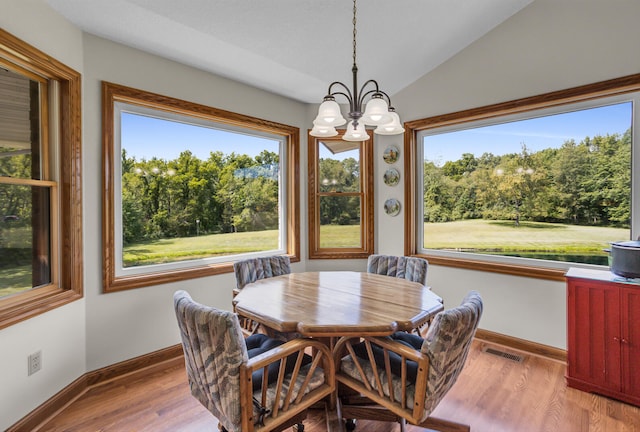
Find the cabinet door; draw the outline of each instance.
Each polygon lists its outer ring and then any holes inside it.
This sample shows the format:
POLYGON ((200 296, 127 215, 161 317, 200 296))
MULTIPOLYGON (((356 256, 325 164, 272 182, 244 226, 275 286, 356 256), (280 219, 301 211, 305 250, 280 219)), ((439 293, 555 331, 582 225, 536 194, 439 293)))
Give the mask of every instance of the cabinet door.
POLYGON ((569 279, 568 284, 568 376, 593 384, 598 387, 621 391, 621 353, 620 344, 617 340, 620 336, 620 305, 618 288, 609 284, 583 279, 569 279))
POLYGON ((621 338, 622 358, 623 388, 622 391, 626 394, 636 397, 640 397, 640 288, 624 288, 620 290, 621 298, 621 308, 622 330, 621 338))

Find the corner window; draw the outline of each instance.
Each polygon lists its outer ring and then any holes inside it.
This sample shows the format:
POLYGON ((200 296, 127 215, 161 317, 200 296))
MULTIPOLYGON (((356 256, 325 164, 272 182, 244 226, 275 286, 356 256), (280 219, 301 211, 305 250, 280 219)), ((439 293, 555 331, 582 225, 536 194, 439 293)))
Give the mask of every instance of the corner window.
MULTIPOLYGON (((601 92, 601 84, 554 94, 555 98, 544 96, 444 116, 412 123, 416 146, 411 150, 416 177, 410 186, 416 204, 411 223, 414 230, 413 253, 429 256, 430 262, 463 267, 469 266, 508 273, 529 274, 531 268, 549 269, 545 277, 558 278, 569 265, 607 265, 607 248, 610 242, 635 238, 640 230, 640 214, 632 198, 633 182, 632 159, 640 143, 633 135, 634 107, 640 95, 612 81, 608 91, 601 92)), ((639 80, 634 85, 634 91, 640 88, 639 80)))
POLYGON ((309 172, 309 258, 364 258, 373 252, 373 183, 372 172, 373 168, 372 139, 362 142, 343 141, 340 136, 329 138, 318 138, 309 136, 308 168, 309 172))
POLYGON ((295 196, 292 191, 295 186, 298 129, 111 84, 104 82, 105 106, 105 160, 112 160, 113 173, 105 177, 105 220, 110 222, 107 231, 105 254, 114 258, 105 261, 106 291, 117 290, 231 271, 231 262, 245 257, 288 253, 294 260, 298 256, 295 196))
POLYGON ((76 72, 0 29, 0 328, 7 326, 82 297, 82 224, 80 137, 80 75, 76 72))

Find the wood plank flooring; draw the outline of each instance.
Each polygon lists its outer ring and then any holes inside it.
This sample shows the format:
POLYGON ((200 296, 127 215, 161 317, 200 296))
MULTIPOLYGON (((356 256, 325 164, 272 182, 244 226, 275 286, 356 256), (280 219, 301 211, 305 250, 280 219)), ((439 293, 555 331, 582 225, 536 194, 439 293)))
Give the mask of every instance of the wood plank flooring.
MULTIPOLYGON (((564 379, 565 367, 563 363, 527 354, 521 363, 481 351, 485 342, 475 341, 464 369, 458 381, 435 411, 434 415, 471 425, 471 431, 479 432, 640 432, 640 408, 610 399, 568 388, 564 379)), ((183 367, 172 367, 160 372, 127 377, 108 382, 92 389, 40 428, 39 431, 56 432, 85 432, 89 431, 112 432, 132 431, 141 432, 183 432, 217 431, 217 420, 190 395, 183 367)), ((359 421, 356 432, 399 432, 399 424, 359 421)), ((324 432, 325 426, 322 411, 312 411, 305 422, 306 432, 324 432)), ((410 426, 406 429, 411 432, 426 431, 421 428, 410 426)), ((504 351, 514 351, 490 345, 504 351)))

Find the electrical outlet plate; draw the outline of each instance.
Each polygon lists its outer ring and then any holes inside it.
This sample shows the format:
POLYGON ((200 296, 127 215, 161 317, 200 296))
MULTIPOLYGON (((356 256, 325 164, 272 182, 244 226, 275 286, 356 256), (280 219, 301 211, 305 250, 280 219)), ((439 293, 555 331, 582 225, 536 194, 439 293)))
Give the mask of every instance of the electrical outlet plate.
POLYGON ((28 375, 31 375, 37 372, 41 369, 42 365, 42 351, 38 351, 28 356, 28 375))

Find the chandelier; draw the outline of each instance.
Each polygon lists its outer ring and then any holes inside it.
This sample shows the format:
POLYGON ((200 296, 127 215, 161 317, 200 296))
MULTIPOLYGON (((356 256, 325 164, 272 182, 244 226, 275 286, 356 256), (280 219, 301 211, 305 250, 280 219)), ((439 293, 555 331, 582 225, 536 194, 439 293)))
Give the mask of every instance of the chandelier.
POLYGON ((373 133, 384 135, 396 135, 404 132, 398 115, 390 104, 390 97, 384 92, 379 89, 378 83, 374 80, 367 80, 358 92, 358 69, 356 63, 356 0, 353 0, 353 65, 352 69, 353 87, 352 92, 344 83, 336 81, 330 84, 326 95, 319 108, 317 117, 313 122, 313 127, 309 135, 317 137, 332 137, 338 134, 335 128, 347 122, 340 112, 340 107, 334 99, 338 94, 347 98, 349 105, 347 132, 341 138, 347 141, 364 141, 370 138, 364 125, 377 126, 373 133), (363 113, 364 102, 367 98, 366 108, 363 113))

